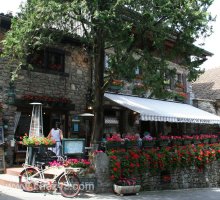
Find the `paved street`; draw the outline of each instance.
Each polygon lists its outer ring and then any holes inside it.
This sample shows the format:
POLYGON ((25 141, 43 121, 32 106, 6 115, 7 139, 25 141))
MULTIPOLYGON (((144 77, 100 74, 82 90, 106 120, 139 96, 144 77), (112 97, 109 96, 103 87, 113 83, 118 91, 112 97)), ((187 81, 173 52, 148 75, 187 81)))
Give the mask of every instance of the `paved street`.
MULTIPOLYGON (((141 192, 139 196, 132 195, 128 195, 121 197, 116 195, 112 193, 102 194, 92 194, 86 193, 82 194, 76 198, 74 199, 78 199, 77 198, 81 200, 88 199, 95 200, 102 200, 106 199, 108 200, 115 199, 117 200, 121 199, 132 200, 136 199, 151 200, 202 200, 219 200, 220 198, 220 188, 211 188, 209 189, 196 189, 178 190, 156 191, 148 192, 150 191, 141 192)), ((0 199, 3 200, 40 200, 58 200, 67 199, 58 194, 53 194, 33 193, 23 192, 22 190, 18 189, 1 186, 0 187, 0 199)))

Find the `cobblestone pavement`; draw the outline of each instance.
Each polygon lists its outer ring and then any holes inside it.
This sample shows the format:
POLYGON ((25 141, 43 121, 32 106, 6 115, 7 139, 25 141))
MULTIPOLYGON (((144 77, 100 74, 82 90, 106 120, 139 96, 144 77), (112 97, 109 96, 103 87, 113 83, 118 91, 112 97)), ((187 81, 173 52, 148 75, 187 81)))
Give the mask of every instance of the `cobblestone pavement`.
MULTIPOLYGON (((115 200, 119 200, 123 199, 130 200, 161 200, 215 200, 219 200, 220 198, 220 188, 208 188, 204 189, 196 189, 178 190, 174 190, 154 191, 150 191, 140 192, 139 196, 134 195, 118 196, 112 193, 99 194, 89 193, 83 193, 76 198, 73 199, 86 200, 90 200, 88 199, 95 200, 103 200, 105 199, 110 200, 114 199, 115 200)), ((37 193, 33 193, 23 192, 22 190, 3 186, 0 186, 0 199, 3 200, 40 200, 61 200, 66 199, 59 194, 37 193)))

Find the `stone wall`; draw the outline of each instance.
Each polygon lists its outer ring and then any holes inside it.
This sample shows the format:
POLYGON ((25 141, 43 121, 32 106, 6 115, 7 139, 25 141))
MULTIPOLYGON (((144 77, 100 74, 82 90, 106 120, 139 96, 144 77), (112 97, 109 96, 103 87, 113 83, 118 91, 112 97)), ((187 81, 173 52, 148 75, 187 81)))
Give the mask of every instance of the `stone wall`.
MULTIPOLYGON (((215 161, 203 169, 199 170, 195 167, 185 168, 167 172, 166 173, 172 178, 167 182, 162 179, 162 173, 164 176, 164 172, 159 173, 155 173, 154 175, 147 173, 142 175, 142 179, 141 183, 142 187, 142 190, 151 190, 149 191, 168 189, 182 189, 195 188, 220 187, 220 161, 215 161)), ((113 182, 110 181, 109 176, 109 161, 108 156, 104 153, 100 153, 96 155, 95 164, 96 168, 97 186, 97 192, 107 192, 112 191, 113 182)))
POLYGON ((144 190, 153 190, 174 189, 181 189, 196 188, 219 187, 220 163, 216 161, 209 165, 205 168, 201 170, 198 170, 198 168, 194 167, 180 169, 168 172, 168 176, 170 176, 170 181, 164 181, 162 177, 163 177, 162 173, 160 173, 153 175, 149 174, 145 174, 143 177, 142 188, 144 190))
MULTIPOLYGON (((15 81, 15 85, 16 99, 21 99, 25 95, 34 95, 56 97, 64 97, 70 99, 72 103, 76 106, 69 110, 69 114, 79 114, 85 111, 86 105, 86 93, 91 83, 91 76, 90 60, 87 54, 83 49, 83 47, 77 46, 62 46, 62 49, 66 52, 65 57, 65 74, 60 74, 44 73, 35 71, 21 70, 18 77, 15 81)), ((17 107, 13 105, 9 105, 7 102, 8 98, 8 93, 10 77, 10 73, 8 68, 6 67, 8 63, 7 60, 0 58, 0 102, 3 102, 3 119, 8 121, 8 128, 5 132, 5 140, 9 143, 14 137, 14 122, 15 114, 17 107)), ((6 152, 6 160, 8 165, 12 165, 13 149, 8 145, 6 152)))
MULTIPOLYGON (((215 100, 210 100, 198 99, 194 99, 193 102, 194 106, 199 108, 200 109, 213 114, 218 115, 220 116, 220 111, 219 107, 216 106, 216 104, 215 100)), ((219 132, 219 126, 215 124, 195 124, 191 126, 197 135, 198 132, 199 133, 203 134, 208 133, 215 133, 219 132)))

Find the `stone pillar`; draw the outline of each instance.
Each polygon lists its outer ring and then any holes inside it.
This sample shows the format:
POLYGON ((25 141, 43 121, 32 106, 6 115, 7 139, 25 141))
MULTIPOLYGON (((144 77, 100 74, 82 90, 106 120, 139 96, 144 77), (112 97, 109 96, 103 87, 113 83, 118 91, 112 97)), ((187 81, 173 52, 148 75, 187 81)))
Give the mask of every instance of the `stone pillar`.
POLYGON ((103 152, 104 153, 98 153, 95 157, 94 163, 95 165, 96 173, 97 183, 97 187, 96 192, 112 192, 112 186, 113 184, 110 179, 109 170, 109 159, 107 155, 103 152))

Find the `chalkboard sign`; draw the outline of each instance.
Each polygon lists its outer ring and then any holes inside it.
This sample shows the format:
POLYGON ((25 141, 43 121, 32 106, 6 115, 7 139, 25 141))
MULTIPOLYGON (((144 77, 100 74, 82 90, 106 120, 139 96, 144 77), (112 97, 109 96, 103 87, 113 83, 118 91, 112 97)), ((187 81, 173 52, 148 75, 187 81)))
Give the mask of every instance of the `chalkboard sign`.
POLYGON ((3 126, 0 126, 0 144, 3 143, 4 143, 4 131, 3 126))
POLYGON ((62 145, 63 155, 78 155, 83 156, 85 152, 85 139, 77 139, 73 138, 75 139, 63 139, 62 141, 62 145))

